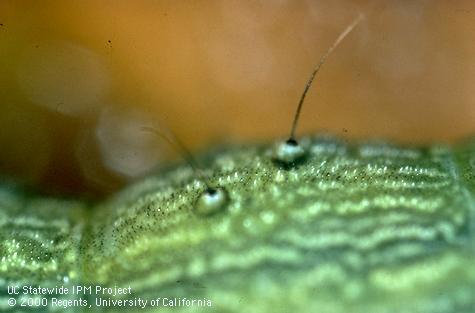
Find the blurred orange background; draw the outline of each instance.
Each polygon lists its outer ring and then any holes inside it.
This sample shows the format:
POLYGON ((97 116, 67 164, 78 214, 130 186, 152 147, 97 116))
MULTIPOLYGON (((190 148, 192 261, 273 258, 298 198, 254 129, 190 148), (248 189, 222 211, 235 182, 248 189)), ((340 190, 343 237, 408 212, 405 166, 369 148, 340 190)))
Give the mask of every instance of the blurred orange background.
POLYGON ((48 192, 100 197, 178 157, 172 147, 155 135, 140 131, 143 126, 170 129, 193 151, 201 151, 214 144, 226 143, 261 142, 288 134, 296 104, 314 66, 342 30, 361 12, 367 17, 339 46, 324 65, 308 94, 297 133, 301 135, 323 131, 347 138, 380 138, 409 143, 452 142, 475 133, 475 3, 471 1, 184 1, 17 1, 1 0, 0 5, 0 173, 38 186, 48 192))

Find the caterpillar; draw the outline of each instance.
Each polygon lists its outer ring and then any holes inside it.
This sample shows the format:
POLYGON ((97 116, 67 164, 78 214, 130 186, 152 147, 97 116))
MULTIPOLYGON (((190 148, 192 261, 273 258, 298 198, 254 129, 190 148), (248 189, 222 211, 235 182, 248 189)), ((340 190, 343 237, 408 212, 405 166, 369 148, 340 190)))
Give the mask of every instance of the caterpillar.
POLYGON ((64 309, 81 312, 112 311, 143 311, 140 300, 147 301, 146 310, 152 312, 376 312, 475 312, 475 140, 452 145, 418 147, 393 145, 385 142, 350 142, 330 136, 308 136, 295 140, 295 126, 288 140, 255 145, 219 147, 196 158, 203 166, 200 177, 186 164, 173 166, 134 184, 103 202, 89 203, 73 199, 40 196, 4 181, 0 188, 0 310, 4 312, 52 312, 64 309), (35 293, 26 286, 54 292, 35 293), (70 293, 61 293, 60 287, 67 287, 70 293))

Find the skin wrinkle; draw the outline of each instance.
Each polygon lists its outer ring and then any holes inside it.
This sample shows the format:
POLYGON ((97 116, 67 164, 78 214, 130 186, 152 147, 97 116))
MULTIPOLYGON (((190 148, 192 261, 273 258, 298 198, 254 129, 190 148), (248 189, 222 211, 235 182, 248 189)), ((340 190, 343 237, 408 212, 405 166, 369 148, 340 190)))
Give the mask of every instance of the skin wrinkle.
MULTIPOLYGON (((475 142, 468 142, 451 147, 441 146, 426 148, 394 146, 386 143, 347 143, 331 137, 305 137, 299 142, 308 154, 304 160, 284 168, 270 157, 275 144, 221 148, 200 157, 208 183, 227 191, 229 198, 227 204, 211 215, 199 215, 195 205, 207 186, 184 164, 169 168, 129 187, 111 198, 91 206, 74 199, 45 198, 26 193, 20 188, 5 184, 0 189, 1 224, 0 235, 0 301, 6 297, 6 285, 23 284, 49 286, 95 285, 132 287, 132 298, 181 297, 212 300, 213 307, 194 307, 194 312, 450 312, 475 312, 475 266, 474 203, 475 181, 474 162, 475 142)), ((188 307, 156 307, 156 312, 189 312, 188 307)), ((111 312, 142 310, 138 308, 107 308, 111 312)))

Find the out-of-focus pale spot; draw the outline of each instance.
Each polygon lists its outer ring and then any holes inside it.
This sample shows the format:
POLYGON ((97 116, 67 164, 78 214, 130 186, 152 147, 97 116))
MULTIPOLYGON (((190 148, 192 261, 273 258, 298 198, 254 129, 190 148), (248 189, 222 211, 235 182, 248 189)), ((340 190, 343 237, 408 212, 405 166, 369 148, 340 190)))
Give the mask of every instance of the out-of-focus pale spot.
POLYGON ((153 167, 160 161, 164 160, 170 151, 170 148, 164 140, 153 134, 142 130, 142 127, 148 126, 157 127, 157 121, 152 119, 144 113, 137 110, 120 110, 120 108, 107 108, 101 113, 96 133, 100 146, 103 161, 107 167, 118 173, 131 177, 143 175, 153 167))
POLYGON ((107 72, 98 55, 83 47, 67 43, 43 44, 34 49, 27 48, 21 56, 17 72, 17 81, 28 98, 34 103, 45 107, 51 110, 72 116, 80 116, 87 115, 96 111, 109 87, 109 78, 107 72))
POLYGON ((84 177, 87 183, 101 190, 112 190, 117 187, 117 185, 121 183, 110 170, 104 167, 101 154, 94 130, 88 128, 88 129, 81 131, 76 140, 75 139, 74 149, 75 157, 80 168, 82 177, 84 177))

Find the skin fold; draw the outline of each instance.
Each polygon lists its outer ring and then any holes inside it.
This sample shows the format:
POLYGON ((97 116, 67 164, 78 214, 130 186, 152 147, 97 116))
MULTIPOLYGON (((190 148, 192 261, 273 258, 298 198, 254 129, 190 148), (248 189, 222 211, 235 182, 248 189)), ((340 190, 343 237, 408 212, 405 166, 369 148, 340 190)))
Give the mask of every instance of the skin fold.
MULTIPOLYGON (((132 299, 180 298, 210 300, 213 306, 146 307, 149 312, 421 312, 475 312, 475 141, 467 141, 454 146, 436 145, 428 147, 395 146, 384 142, 351 143, 330 137, 303 137, 300 142, 307 154, 295 164, 286 165, 273 159, 274 144, 222 148, 197 157, 204 169, 203 176, 210 186, 226 191, 227 200, 217 209, 205 214, 196 207, 208 186, 187 164, 173 166, 135 184, 101 203, 87 204, 78 200, 41 197, 5 183, 0 189, 0 311, 19 312, 20 308, 6 306, 6 299, 13 297, 20 301, 21 295, 7 295, 7 285, 70 286, 79 285, 131 287, 132 294, 118 296, 114 299, 132 299)), ((98 307, 71 307, 70 311, 144 311, 137 307, 98 307)), ((55 297, 65 299, 82 298, 94 304, 98 295, 69 295, 55 297)), ((51 306, 32 308, 32 311, 52 311, 51 306)))

